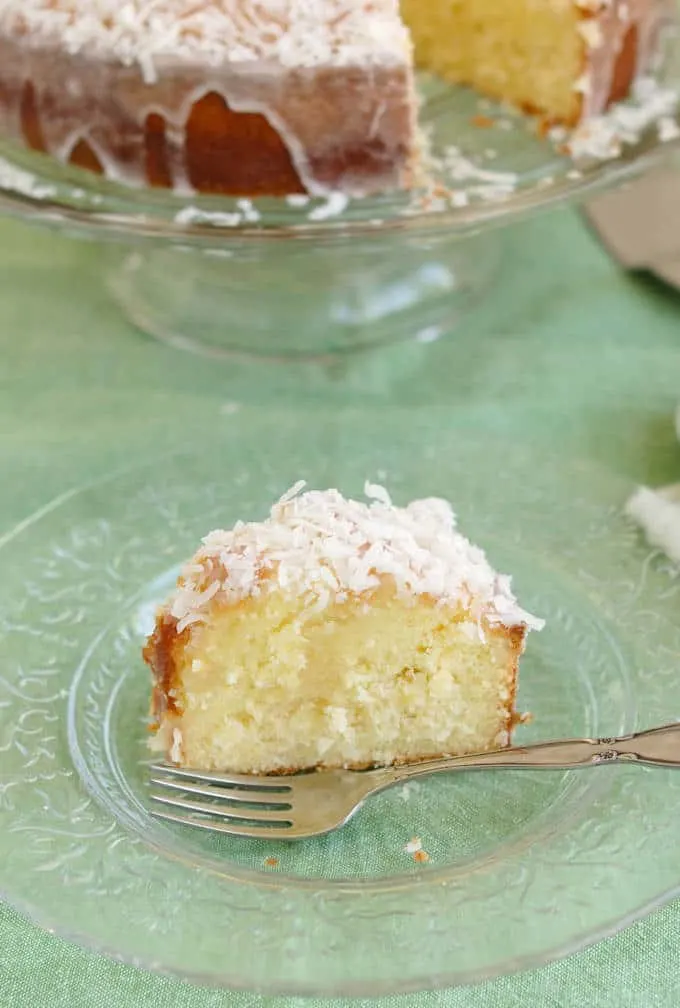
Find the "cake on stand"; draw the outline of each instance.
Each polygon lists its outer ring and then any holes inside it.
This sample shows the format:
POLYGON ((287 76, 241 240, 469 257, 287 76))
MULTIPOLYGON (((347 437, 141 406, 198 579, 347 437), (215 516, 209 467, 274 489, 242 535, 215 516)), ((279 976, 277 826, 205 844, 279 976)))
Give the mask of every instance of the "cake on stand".
POLYGON ((633 177, 673 149, 680 134, 676 120, 680 80, 680 56, 675 25, 665 28, 660 57, 654 74, 637 81, 631 98, 569 136, 557 128, 542 136, 535 120, 491 103, 466 90, 423 75, 421 120, 427 136, 429 183, 419 191, 350 199, 334 191, 323 197, 236 199, 124 186, 0 137, 0 212, 99 240, 103 247, 106 283, 126 316, 141 330, 178 347, 218 356, 240 353, 278 357, 324 358, 405 339, 433 342, 452 330, 473 301, 489 289, 499 257, 497 227, 565 201, 582 201, 595 191, 633 177))

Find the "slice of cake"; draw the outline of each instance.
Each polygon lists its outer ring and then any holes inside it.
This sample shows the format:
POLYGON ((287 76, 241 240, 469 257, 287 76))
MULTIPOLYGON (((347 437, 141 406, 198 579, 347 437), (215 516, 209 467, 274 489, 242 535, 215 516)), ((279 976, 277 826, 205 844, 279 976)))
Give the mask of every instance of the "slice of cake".
POLYGON ((411 186, 419 176, 413 46, 418 66, 543 116, 546 120, 572 125, 604 111, 611 102, 625 97, 636 75, 647 68, 670 0, 400 0, 96 0, 0 0, 0 132, 64 161, 130 184, 242 196, 340 192, 355 195, 411 186))
POLYGON ((160 612, 143 654, 154 675, 152 709, 156 724, 152 747, 175 763, 196 768, 251 773, 289 772, 307 768, 368 767, 507 746, 516 717, 514 708, 519 660, 527 631, 543 624, 517 606, 508 578, 495 573, 482 552, 457 532, 451 506, 439 499, 418 500, 403 509, 393 506, 384 488, 366 485, 369 504, 346 499, 334 490, 302 493, 300 483, 273 507, 269 519, 211 533, 180 575, 176 591, 160 612))

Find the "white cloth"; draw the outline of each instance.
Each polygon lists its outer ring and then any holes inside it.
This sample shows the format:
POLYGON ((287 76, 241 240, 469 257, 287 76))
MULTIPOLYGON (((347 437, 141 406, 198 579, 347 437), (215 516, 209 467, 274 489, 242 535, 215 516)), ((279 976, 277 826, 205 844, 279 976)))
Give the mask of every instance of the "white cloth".
MULTIPOLYGON (((640 487, 627 502, 626 512, 643 530, 647 539, 651 545, 663 551, 671 560, 680 565, 680 483, 652 490, 646 487, 640 487)), ((680 440, 680 407, 676 413, 676 432, 680 440)))

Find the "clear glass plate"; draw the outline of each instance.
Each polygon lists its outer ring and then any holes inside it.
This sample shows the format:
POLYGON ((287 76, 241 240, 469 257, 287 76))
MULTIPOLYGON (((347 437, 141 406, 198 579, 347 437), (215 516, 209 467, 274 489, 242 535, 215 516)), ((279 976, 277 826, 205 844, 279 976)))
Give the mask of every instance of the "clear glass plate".
POLYGON ((271 501, 298 478, 358 495, 366 477, 385 481, 397 501, 438 493, 452 499, 467 533, 487 549, 494 564, 514 574, 521 602, 548 620, 546 631, 531 637, 521 670, 520 706, 535 716, 516 738, 614 734, 680 717, 678 581, 657 557, 649 555, 620 514, 630 486, 612 473, 501 438, 495 425, 468 434, 432 410, 426 424, 416 412, 393 409, 382 419, 348 410, 339 417, 248 412, 234 435, 206 433, 200 442, 66 495, 20 524, 1 544, 0 627, 0 887, 5 897, 43 925, 120 959, 204 983, 285 993, 372 995, 465 983, 546 962, 613 931, 676 892, 680 774, 622 766, 578 772, 479 772, 415 782, 372 799, 346 828, 328 837, 292 844, 231 839, 154 822, 147 795, 146 732, 149 680, 139 652, 156 604, 166 595, 180 563, 209 528, 265 513, 271 501), (418 835, 431 860, 417 864, 404 847, 418 835))

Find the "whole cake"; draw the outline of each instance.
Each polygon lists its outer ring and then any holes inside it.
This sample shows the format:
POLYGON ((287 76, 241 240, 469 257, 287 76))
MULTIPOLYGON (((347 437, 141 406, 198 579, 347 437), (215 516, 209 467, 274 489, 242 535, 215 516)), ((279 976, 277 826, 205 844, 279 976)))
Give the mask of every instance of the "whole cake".
POLYGON ((625 96, 635 76, 649 61, 667 0, 400 0, 258 0, 0 0, 0 131, 54 157, 128 183, 245 196, 342 192, 359 195, 413 184, 418 165, 417 101, 414 85, 414 61, 453 82, 474 85, 487 94, 569 125, 603 111, 610 102, 625 96))
POLYGON ((483 552, 458 533, 450 506, 440 499, 419 500, 402 509, 392 505, 384 488, 366 485, 370 504, 348 500, 335 490, 301 493, 299 484, 273 507, 269 519, 210 533, 182 572, 175 593, 160 611, 143 655, 153 671, 154 749, 181 766, 251 773, 289 772, 307 768, 368 767, 507 746, 516 717, 514 708, 519 660, 527 631, 543 624, 517 606, 508 578, 494 573, 483 552))

